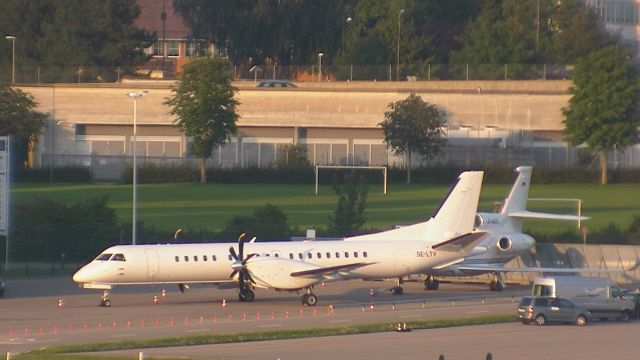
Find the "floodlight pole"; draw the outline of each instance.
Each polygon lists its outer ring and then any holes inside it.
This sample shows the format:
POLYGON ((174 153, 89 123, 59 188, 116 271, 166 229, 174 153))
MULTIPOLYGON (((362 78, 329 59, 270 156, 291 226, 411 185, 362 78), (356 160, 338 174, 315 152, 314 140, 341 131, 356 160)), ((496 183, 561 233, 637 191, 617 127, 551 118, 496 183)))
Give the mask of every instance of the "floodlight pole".
POLYGON ((133 187, 132 212, 132 245, 136 245, 137 235, 137 156, 136 152, 137 144, 137 98, 148 95, 148 91, 145 91, 138 92, 131 92, 126 94, 133 99, 133 147, 132 151, 133 161, 133 170, 132 183, 133 187))
POLYGON ((5 39, 13 41, 12 42, 12 71, 11 84, 14 85, 15 85, 15 43, 16 37, 14 36, 9 35, 5 36, 5 39))

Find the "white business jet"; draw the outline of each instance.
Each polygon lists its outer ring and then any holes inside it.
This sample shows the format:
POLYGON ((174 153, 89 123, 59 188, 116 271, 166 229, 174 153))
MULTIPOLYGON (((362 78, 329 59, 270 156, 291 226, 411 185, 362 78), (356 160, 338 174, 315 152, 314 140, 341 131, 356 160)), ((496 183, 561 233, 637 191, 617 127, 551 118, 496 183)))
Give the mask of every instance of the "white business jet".
POLYGON ((318 302, 312 288, 318 283, 342 280, 394 278, 399 279, 409 274, 421 273, 432 268, 462 261, 482 240, 484 233, 472 231, 483 177, 483 171, 462 173, 429 221, 385 232, 392 240, 378 240, 369 235, 370 239, 349 238, 336 241, 269 242, 259 243, 252 240, 247 244, 240 236, 237 248, 221 243, 113 246, 107 249, 73 275, 73 280, 83 288, 103 290, 100 306, 110 306, 109 290, 115 285, 161 284, 178 284, 181 289, 192 283, 208 283, 223 287, 232 283, 238 283, 240 301, 252 301, 255 295, 252 289, 259 288, 294 291, 305 289, 303 304, 313 307, 318 302))
POLYGON ((590 219, 587 217, 533 212, 526 210, 532 170, 528 165, 516 168, 517 178, 499 213, 491 213, 479 212, 476 217, 475 227, 477 231, 487 232, 484 239, 474 251, 460 263, 447 266, 437 266, 423 273, 427 275, 424 286, 428 290, 436 290, 440 285, 434 276, 471 276, 493 272, 494 276, 489 288, 493 291, 502 291, 505 285, 503 274, 507 272, 571 272, 594 271, 594 269, 539 268, 535 267, 517 268, 504 268, 505 264, 526 252, 535 244, 535 240, 530 236, 522 232, 523 219, 547 219, 574 221, 590 219))

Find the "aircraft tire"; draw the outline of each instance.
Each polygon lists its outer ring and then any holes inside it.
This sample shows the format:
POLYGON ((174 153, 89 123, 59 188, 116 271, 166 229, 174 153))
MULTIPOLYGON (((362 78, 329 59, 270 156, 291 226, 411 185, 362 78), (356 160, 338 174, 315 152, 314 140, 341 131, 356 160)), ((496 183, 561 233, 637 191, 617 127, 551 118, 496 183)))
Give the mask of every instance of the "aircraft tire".
POLYGON ((248 289, 247 289, 239 292, 239 301, 244 302, 252 302, 255 298, 255 294, 252 290, 248 289))
POLYGON ((313 294, 305 294, 307 295, 303 296, 303 304, 311 307, 316 305, 317 303, 317 296, 316 296, 313 294))

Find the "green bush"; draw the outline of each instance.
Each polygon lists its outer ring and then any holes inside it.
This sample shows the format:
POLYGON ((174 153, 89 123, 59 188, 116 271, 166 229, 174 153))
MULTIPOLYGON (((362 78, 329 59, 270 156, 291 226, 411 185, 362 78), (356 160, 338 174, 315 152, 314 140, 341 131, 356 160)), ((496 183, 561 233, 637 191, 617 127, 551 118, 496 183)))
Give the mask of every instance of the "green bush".
POLYGON ((27 169, 21 169, 16 171, 14 175, 14 181, 21 183, 28 183, 26 182, 37 183, 52 181, 58 183, 88 183, 92 181, 92 172, 89 167, 81 166, 65 166, 63 167, 54 167, 53 169, 46 167, 27 169))

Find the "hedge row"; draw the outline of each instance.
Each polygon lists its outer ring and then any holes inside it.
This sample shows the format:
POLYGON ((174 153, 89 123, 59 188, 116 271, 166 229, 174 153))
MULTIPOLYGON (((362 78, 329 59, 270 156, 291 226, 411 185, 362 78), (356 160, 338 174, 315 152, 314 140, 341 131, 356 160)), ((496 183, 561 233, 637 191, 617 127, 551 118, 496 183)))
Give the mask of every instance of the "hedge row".
MULTIPOLYGON (((308 184, 314 182, 315 177, 314 168, 254 168, 230 168, 226 169, 214 168, 207 169, 207 181, 214 183, 293 183, 308 184)), ((514 168, 503 166, 493 166, 481 169, 452 166, 439 166, 412 169, 412 183, 432 183, 449 184, 464 170, 485 170, 484 183, 510 184, 514 179, 514 168)), ((13 180, 17 182, 49 182, 90 183, 93 179, 91 168, 82 166, 54 167, 52 173, 50 168, 22 169, 14 173, 13 180)), ((137 174, 139 183, 193 183, 199 181, 199 168, 181 165, 166 165, 145 164, 139 165, 137 174)), ((599 169, 574 167, 566 168, 555 168, 535 167, 532 182, 539 184, 576 183, 599 183, 599 169)), ((640 183, 640 169, 634 168, 609 169, 609 183, 640 183)), ((330 184, 334 175, 347 173, 350 169, 323 169, 319 175, 319 183, 330 184)), ((406 170, 399 168, 388 168, 388 183, 401 183, 406 181, 406 170)), ((369 171, 359 171, 359 175, 365 176, 368 183, 382 183, 381 171, 375 170, 369 171)), ((122 174, 122 182, 132 183, 132 168, 128 167, 122 174)))
MULTIPOLYGON (((214 183, 294 183, 307 184, 315 182, 314 168, 255 168, 230 168, 226 169, 214 168, 207 169, 207 181, 214 183)), ((412 169, 412 183, 434 183, 447 184, 452 182, 463 170, 485 170, 484 183, 505 184, 512 183, 515 177, 514 168, 503 166, 493 166, 481 169, 475 168, 464 168, 453 166, 439 166, 412 169)), ((199 169, 185 166, 144 164, 138 167, 138 183, 164 183, 197 182, 199 178, 199 169)), ((598 183, 600 174, 598 169, 574 167, 566 168, 552 168, 539 167, 534 168, 532 182, 537 184, 578 183, 598 183)), ((640 169, 610 169, 609 174, 609 183, 640 183, 640 169)), ((330 184, 334 176, 348 172, 351 169, 323 169, 319 175, 319 183, 324 184, 330 184)), ((401 183, 406 181, 406 170, 399 168, 388 168, 388 183, 401 183)), ((359 175, 366 177, 368 183, 382 183, 381 171, 371 170, 369 171, 359 171, 359 175)), ((123 182, 132 183, 132 171, 129 167, 123 174, 123 182)))

